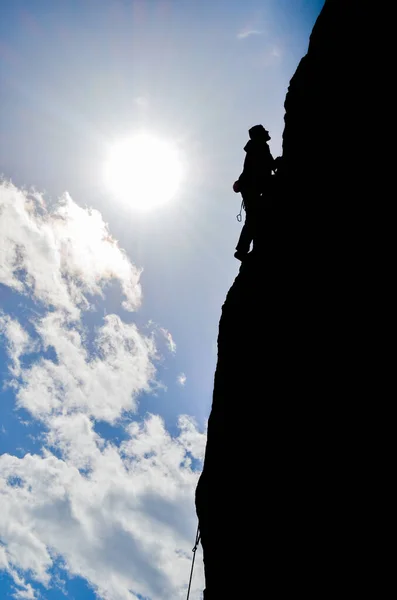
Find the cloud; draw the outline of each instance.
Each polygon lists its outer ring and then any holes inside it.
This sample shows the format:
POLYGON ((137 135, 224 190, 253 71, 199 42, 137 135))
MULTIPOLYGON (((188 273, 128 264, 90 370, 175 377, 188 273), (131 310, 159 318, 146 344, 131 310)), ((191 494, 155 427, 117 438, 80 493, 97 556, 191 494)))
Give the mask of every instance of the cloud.
POLYGON ((279 58, 283 55, 282 54, 281 50, 279 46, 273 46, 270 52, 271 56, 272 56, 275 58, 279 58))
MULTIPOLYGON (((57 583, 59 561, 71 576, 82 576, 102 600, 137 600, 139 596, 157 600, 185 599, 196 526, 194 492, 204 454, 206 436, 189 416, 179 416, 177 435, 171 436, 158 415, 147 415, 144 421, 131 421, 142 392, 149 392, 156 383, 156 349, 153 335, 144 335, 134 323, 126 323, 116 314, 107 315, 94 327, 84 326, 82 317, 96 297, 103 297, 109 280, 116 279, 119 283, 125 308, 136 309, 140 301, 139 271, 113 239, 98 212, 78 207, 67 195, 49 209, 40 195, 30 195, 4 182, 0 188, 0 282, 18 294, 29 295, 39 309, 31 318, 0 313, 0 328, 9 362, 9 376, 17 407, 22 407, 44 426, 43 445, 40 453, 18 456, 3 454, 0 458, 0 568, 10 574, 16 586, 15 597, 33 600, 37 583, 50 587, 57 583), (118 446, 102 438, 95 424, 104 420, 124 428, 124 441, 118 446)), ((191 598, 198 598, 203 585, 203 574, 198 560, 191 598)), ((164 329, 163 333, 173 353, 176 349, 171 333, 164 329)))
POLYGON ((163 328, 160 328, 161 333, 163 334, 167 341, 168 347, 171 352, 174 353, 176 352, 176 345, 174 341, 171 333, 167 330, 163 328))
MULTIPOLYGON (((16 589, 12 597, 19 598, 35 599, 37 597, 31 584, 25 582, 23 578, 13 566, 10 561, 14 549, 16 544, 15 543, 9 547, 6 545, 0 545, 0 571, 6 571, 13 580, 15 585, 22 589, 16 589)), ((0 530, 0 543, 5 544, 1 538, 1 528, 0 530)), ((0 492, 1 490, 1 474, 0 476, 0 492)), ((18 537, 18 531, 15 536, 16 540, 18 537)))
MULTIPOLYGON (((194 489, 199 474, 191 469, 188 452, 201 460, 203 453, 204 437, 187 418, 180 420, 180 436, 171 438, 159 417, 151 415, 142 423, 135 423, 128 428, 129 438, 119 449, 100 440, 87 420, 70 416, 60 418, 53 424, 50 443, 60 450, 64 458, 60 459, 46 449, 42 456, 28 454, 22 458, 6 455, 0 456, 0 488, 2 496, 2 510, 0 516, 0 536, 5 544, 7 562, 33 574, 33 579, 46 585, 51 585, 50 570, 56 557, 62 557, 66 570, 87 580, 102 598, 117 600, 135 600, 138 595, 160 600, 183 598, 190 564, 192 541, 196 524, 194 512, 194 489), (17 487, 8 483, 11 477, 17 477, 21 483, 17 487), (81 473, 82 465, 90 469, 81 473), (81 450, 86 460, 82 461, 81 450)), ((202 576, 197 578, 197 593, 202 584, 202 576)))
POLYGON ((1 283, 21 293, 32 295, 43 304, 63 311, 71 318, 79 318, 79 309, 89 307, 88 295, 103 295, 104 285, 113 279, 119 280, 124 296, 123 307, 132 311, 140 305, 141 289, 139 283, 140 272, 129 260, 110 235, 99 211, 79 207, 67 193, 49 208, 40 194, 23 192, 11 184, 3 181, 0 185, 0 237, 1 241, 0 278, 1 283))
POLYGON ((181 373, 177 378, 177 382, 182 386, 184 386, 186 382, 186 375, 183 373, 181 373))
POLYGON ((19 322, 6 315, 0 310, 0 334, 2 334, 6 340, 8 353, 11 360, 10 372, 17 377, 21 373, 20 364, 20 360, 21 355, 34 348, 34 346, 28 334, 21 326, 19 322))
POLYGON ((277 44, 273 44, 268 46, 266 50, 260 58, 261 65, 267 67, 271 67, 278 64, 282 60, 283 54, 283 47, 277 44))
POLYGON ((240 39, 245 39, 251 36, 256 35, 261 35, 263 32, 259 30, 248 27, 244 27, 241 31, 237 33, 237 38, 240 39))
POLYGON ((0 545, 0 570, 4 570, 9 568, 6 551, 4 547, 0 545))
POLYGON ((21 589, 14 589, 13 597, 18 599, 31 600, 35 600, 37 597, 34 590, 31 585, 26 583, 24 580, 10 565, 7 558, 6 549, 0 545, 0 571, 3 570, 7 571, 13 580, 15 585, 21 589))
POLYGON ((37 597, 34 591, 34 590, 30 584, 24 584, 22 580, 20 580, 20 584, 18 585, 23 585, 24 587, 23 589, 15 590, 15 592, 13 595, 14 598, 24 600, 35 600, 37 597))
POLYGON ((56 360, 40 358, 22 372, 17 390, 17 405, 27 410, 35 417, 43 420, 60 413, 72 413, 77 410, 97 419, 113 422, 122 416, 123 411, 135 411, 137 407, 136 399, 139 393, 150 390, 150 381, 154 379, 155 367, 151 360, 155 353, 153 339, 142 336, 134 324, 126 324, 116 315, 106 315, 92 340, 93 353, 89 353, 85 339, 85 332, 76 327, 71 327, 61 312, 51 312, 35 321, 35 329, 40 338, 43 349, 52 348, 56 355, 56 360))

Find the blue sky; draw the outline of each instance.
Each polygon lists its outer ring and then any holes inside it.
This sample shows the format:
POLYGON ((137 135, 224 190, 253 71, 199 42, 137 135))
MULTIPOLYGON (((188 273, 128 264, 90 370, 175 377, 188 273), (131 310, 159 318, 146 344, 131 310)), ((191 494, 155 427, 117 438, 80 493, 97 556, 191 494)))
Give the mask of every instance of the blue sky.
MULTIPOLYGON (((0 25, 0 252, 0 598, 36 599, 174 600, 185 597, 196 526, 194 490, 202 463, 216 358, 217 327, 222 304, 240 264, 232 257, 240 227, 235 218, 241 201, 230 188, 241 170, 248 127, 261 122, 270 130, 273 156, 281 154, 285 94, 289 80, 306 50, 310 31, 324 1, 311 0, 114 1, 106 0, 15 0, 2 3, 0 25), (140 132, 153 136, 177 150, 183 177, 172 200, 145 212, 134 204, 140 193, 126 189, 122 198, 116 193, 117 181, 105 182, 106 157, 114 141, 140 132)), ((200 599, 204 573, 199 555, 190 598, 200 599)), ((163 194, 158 166, 152 163, 150 178, 160 183, 156 196, 163 194)), ((236 446, 229 452, 238 452, 240 434, 236 431, 236 446)))

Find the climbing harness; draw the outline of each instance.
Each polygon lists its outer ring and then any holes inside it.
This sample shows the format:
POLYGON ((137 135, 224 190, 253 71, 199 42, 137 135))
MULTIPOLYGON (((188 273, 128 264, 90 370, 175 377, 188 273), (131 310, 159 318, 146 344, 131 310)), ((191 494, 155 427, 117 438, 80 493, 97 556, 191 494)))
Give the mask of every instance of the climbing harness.
POLYGON ((242 200, 240 208, 240 211, 236 217, 238 222, 241 222, 242 220, 242 211, 244 207, 244 201, 242 200))
POLYGON ((200 539, 201 534, 200 533, 199 524, 197 527, 196 537, 195 540, 195 544, 192 550, 193 554, 190 576, 187 594, 187 600, 189 600, 191 585, 193 573, 195 558, 196 553, 200 539))

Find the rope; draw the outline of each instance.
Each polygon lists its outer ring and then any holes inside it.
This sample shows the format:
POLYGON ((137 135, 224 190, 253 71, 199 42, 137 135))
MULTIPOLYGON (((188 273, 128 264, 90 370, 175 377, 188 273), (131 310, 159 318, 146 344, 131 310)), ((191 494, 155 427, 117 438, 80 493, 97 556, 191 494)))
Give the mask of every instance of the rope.
POLYGON ((200 539, 200 533, 199 526, 198 524, 197 529, 195 541, 195 544, 192 550, 193 554, 190 576, 187 594, 187 600, 189 600, 191 585, 194 567, 195 557, 197 549, 200 539))

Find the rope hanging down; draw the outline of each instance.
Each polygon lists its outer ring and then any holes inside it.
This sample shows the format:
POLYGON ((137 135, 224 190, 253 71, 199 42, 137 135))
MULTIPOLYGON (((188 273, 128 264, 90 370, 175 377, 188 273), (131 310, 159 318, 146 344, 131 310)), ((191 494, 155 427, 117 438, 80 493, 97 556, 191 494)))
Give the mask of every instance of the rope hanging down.
POLYGON ((190 576, 187 594, 187 600, 189 600, 191 585, 193 573, 195 558, 196 553, 200 539, 200 534, 199 525, 198 525, 196 534, 195 543, 195 544, 192 550, 193 554, 190 576))

